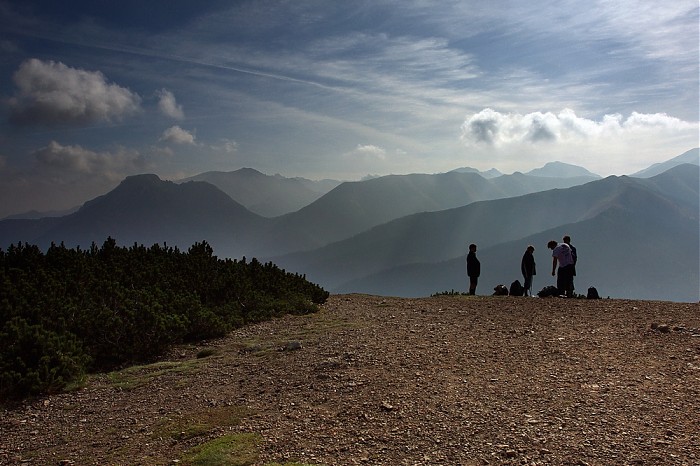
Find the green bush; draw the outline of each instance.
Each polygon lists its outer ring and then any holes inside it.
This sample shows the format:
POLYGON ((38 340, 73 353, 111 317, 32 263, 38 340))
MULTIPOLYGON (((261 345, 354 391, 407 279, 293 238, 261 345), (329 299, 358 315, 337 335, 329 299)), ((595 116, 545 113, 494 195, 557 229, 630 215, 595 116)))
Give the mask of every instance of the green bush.
POLYGON ((9 321, 5 322, 0 333, 0 396, 7 397, 37 394, 44 392, 49 393, 61 391, 67 384, 83 375, 90 358, 83 350, 82 346, 76 337, 70 334, 58 334, 39 325, 31 325, 18 316, 9 321))
POLYGON ((288 273, 271 263, 263 264, 256 260, 219 260, 206 242, 196 243, 186 252, 157 244, 149 248, 135 244, 130 248, 118 247, 114 239, 108 238, 100 248, 93 244, 89 250, 69 249, 62 245, 52 245, 44 254, 37 246, 20 243, 0 252, 0 352, 0 397, 21 396, 61 389, 66 384, 87 372, 108 370, 125 365, 151 361, 174 344, 221 336, 238 327, 285 314, 304 314, 315 311, 328 297, 329 293, 300 275, 288 273))

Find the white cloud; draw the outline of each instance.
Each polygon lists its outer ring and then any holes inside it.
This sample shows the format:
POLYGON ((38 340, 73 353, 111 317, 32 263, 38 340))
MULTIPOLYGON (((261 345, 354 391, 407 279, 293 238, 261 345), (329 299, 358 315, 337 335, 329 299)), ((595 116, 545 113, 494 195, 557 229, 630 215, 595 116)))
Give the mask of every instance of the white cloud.
POLYGON ((177 104, 174 94, 166 89, 160 89, 156 94, 159 98, 158 109, 166 116, 171 118, 180 120, 184 118, 184 112, 181 105, 177 104))
POLYGON ((629 174, 662 160, 658 154, 671 158, 697 145, 698 123, 687 122, 663 113, 645 114, 634 112, 626 117, 620 114, 607 114, 596 120, 580 117, 572 109, 565 109, 556 114, 552 112, 535 112, 527 114, 503 113, 487 108, 468 117, 461 127, 461 138, 472 159, 483 159, 483 168, 495 167, 502 171, 527 170, 553 160, 580 165, 600 175, 619 174, 629 174))
POLYGON ((120 120, 124 117, 137 113, 140 109, 140 97, 126 88, 108 83, 104 75, 98 71, 87 71, 69 67, 59 62, 30 59, 23 62, 13 76, 18 90, 14 97, 10 99, 11 120, 17 124, 76 125, 90 124, 96 122, 120 120))
POLYGON ((372 159, 377 160, 384 160, 386 157, 386 150, 380 147, 373 145, 364 145, 358 144, 354 150, 344 154, 348 157, 356 159, 368 160, 372 159))
POLYGON ((528 143, 535 144, 542 143, 571 142, 598 139, 625 138, 641 132, 652 133, 673 132, 684 132, 698 128, 696 124, 686 122, 663 113, 645 114, 634 112, 626 119, 620 114, 604 115, 600 121, 579 117, 570 109, 565 109, 557 114, 536 112, 523 115, 516 113, 501 113, 487 108, 467 118, 463 124, 461 138, 466 144, 479 144, 484 143, 497 146, 520 143, 528 143))
POLYGON ((159 140, 176 144, 196 145, 195 139, 195 135, 191 132, 181 128, 176 125, 165 130, 162 134, 159 140))
POLYGON ((111 179, 118 179, 129 173, 143 169, 145 165, 143 157, 137 152, 121 148, 114 152, 95 152, 77 145, 62 145, 55 141, 51 141, 49 145, 34 152, 34 156, 41 167, 68 174, 94 175, 105 176, 111 179))
POLYGON ((230 154, 236 153, 238 150, 238 143, 234 140, 227 139, 223 137, 219 142, 219 144, 214 144, 209 147, 213 150, 230 154))

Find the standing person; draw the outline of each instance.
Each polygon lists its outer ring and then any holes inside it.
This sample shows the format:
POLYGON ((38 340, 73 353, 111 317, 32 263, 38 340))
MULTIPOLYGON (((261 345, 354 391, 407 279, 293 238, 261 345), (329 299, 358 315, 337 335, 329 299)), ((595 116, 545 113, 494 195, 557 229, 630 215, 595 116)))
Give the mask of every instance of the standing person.
POLYGON ((476 288, 478 283, 478 278, 480 275, 480 263, 476 256, 476 252, 477 248, 476 244, 469 244, 469 251, 466 260, 467 274, 470 280, 469 291, 469 295, 475 295, 476 288))
POLYGON ((524 287, 523 296, 528 296, 528 292, 531 297, 532 293, 531 289, 532 285, 533 277, 536 273, 536 266, 533 253, 535 249, 533 245, 529 245, 526 250, 522 258, 521 263, 521 271, 524 278, 524 287))
POLYGON ((563 242, 569 246, 571 252, 573 263, 571 266, 571 292, 573 293, 575 289, 574 282, 574 278, 576 274, 577 252, 575 247, 571 243, 571 239, 569 235, 565 235, 563 238, 563 242))
POLYGON ((559 295, 563 295, 569 297, 572 295, 572 285, 573 277, 572 272, 573 260, 571 250, 567 244, 561 243, 552 240, 548 242, 548 248, 552 250, 552 276, 557 276, 557 287, 559 295))

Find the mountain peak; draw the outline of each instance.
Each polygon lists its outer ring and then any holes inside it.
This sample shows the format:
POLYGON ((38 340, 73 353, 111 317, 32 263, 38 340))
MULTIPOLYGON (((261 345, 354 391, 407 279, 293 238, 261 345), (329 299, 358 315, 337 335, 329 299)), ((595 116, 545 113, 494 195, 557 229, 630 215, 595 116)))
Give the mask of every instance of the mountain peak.
POLYGON ((546 163, 543 167, 529 171, 525 174, 533 176, 548 177, 558 177, 565 178, 586 176, 588 177, 601 178, 599 176, 582 167, 558 161, 546 163))

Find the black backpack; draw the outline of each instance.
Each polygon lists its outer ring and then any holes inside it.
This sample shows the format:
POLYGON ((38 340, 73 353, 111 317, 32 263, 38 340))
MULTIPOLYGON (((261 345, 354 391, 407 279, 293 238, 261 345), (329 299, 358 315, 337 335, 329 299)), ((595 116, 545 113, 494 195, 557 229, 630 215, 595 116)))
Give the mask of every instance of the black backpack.
POLYGON ((589 287, 587 293, 587 299, 600 299, 599 293, 595 287, 589 287))
POLYGON ((519 280, 515 280, 510 286, 509 293, 510 296, 523 296, 524 293, 524 289, 519 280))
POLYGON ((550 285, 549 286, 545 286, 541 291, 537 293, 538 297, 543 298, 547 297, 558 296, 558 291, 557 287, 550 285))

